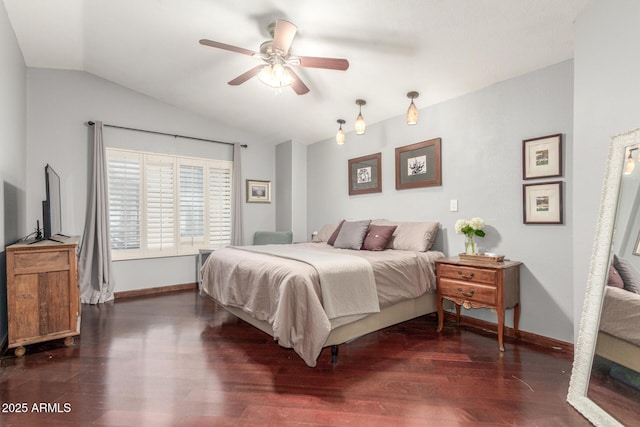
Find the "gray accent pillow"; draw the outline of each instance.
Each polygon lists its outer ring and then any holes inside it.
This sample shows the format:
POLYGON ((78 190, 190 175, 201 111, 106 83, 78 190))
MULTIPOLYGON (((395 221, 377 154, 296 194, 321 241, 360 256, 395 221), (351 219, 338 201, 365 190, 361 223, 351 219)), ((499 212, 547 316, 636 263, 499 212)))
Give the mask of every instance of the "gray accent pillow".
POLYGON ((620 258, 614 254, 613 260, 613 264, 615 268, 621 277, 624 285, 624 289, 628 291, 640 294, 640 274, 625 258, 620 258))
POLYGON ((333 245, 336 248, 360 250, 370 224, 371 220, 364 220, 360 221, 344 221, 337 237, 333 245))

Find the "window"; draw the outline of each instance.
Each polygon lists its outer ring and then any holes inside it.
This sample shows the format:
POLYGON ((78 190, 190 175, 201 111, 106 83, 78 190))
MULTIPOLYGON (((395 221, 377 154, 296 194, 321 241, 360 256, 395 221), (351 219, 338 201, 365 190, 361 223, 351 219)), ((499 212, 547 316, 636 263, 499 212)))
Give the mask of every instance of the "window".
POLYGON ((231 186, 232 162, 216 160, 181 157, 117 149, 107 148, 109 199, 109 220, 113 259, 143 258, 197 253, 198 249, 218 247, 230 244, 231 236, 231 186))

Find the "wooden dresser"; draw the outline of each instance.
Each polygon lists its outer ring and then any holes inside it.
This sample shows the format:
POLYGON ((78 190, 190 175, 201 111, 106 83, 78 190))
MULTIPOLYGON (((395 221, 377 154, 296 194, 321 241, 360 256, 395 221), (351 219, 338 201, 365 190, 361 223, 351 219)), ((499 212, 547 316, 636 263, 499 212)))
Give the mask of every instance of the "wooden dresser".
POLYGON ((80 309, 79 286, 77 270, 77 257, 78 237, 63 238, 55 236, 61 243, 45 240, 32 243, 33 239, 6 247, 8 327, 8 348, 15 348, 15 354, 19 357, 25 354, 25 345, 46 341, 65 338, 64 345, 71 346, 75 336, 80 334, 80 309))
POLYGON ((518 326, 520 311, 520 289, 519 270, 521 263, 516 261, 508 261, 492 264, 462 260, 455 258, 441 258, 436 261, 437 275, 437 289, 438 333, 443 329, 443 313, 442 302, 443 298, 452 301, 456 304, 456 321, 460 322, 460 305, 467 309, 484 307, 495 309, 497 313, 498 323, 497 327, 499 347, 500 351, 504 351, 503 340, 505 309, 514 308, 514 331, 517 337, 519 335, 518 326))

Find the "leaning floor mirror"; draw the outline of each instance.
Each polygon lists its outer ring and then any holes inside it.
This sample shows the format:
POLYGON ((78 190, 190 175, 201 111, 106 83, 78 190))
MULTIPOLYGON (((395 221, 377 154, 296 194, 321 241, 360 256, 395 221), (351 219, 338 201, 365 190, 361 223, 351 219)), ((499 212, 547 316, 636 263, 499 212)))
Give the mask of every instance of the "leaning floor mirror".
POLYGON ((640 150, 640 129, 613 137, 611 141, 589 274, 588 282, 576 347, 567 401, 596 426, 637 425, 640 411, 640 186, 640 150))

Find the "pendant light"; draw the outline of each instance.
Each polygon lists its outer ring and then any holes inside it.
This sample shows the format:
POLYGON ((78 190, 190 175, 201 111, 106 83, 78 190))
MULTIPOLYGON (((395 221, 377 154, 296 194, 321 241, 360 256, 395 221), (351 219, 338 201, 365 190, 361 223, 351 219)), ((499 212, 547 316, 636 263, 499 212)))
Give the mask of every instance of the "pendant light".
POLYGON ((635 161, 632 156, 632 152, 638 148, 633 148, 628 150, 628 155, 626 159, 624 171, 625 176, 626 175, 630 175, 632 174, 635 167, 635 161))
POLYGON ((419 93, 415 91, 411 91, 407 93, 407 97, 411 99, 411 102, 408 109, 406 114, 407 124, 410 125, 415 125, 418 120, 418 110, 413 100, 418 97, 419 97, 419 93))
POLYGON ((342 128, 342 125, 346 123, 344 119, 338 119, 337 121, 339 124, 339 130, 337 131, 336 138, 336 142, 338 145, 342 145, 346 142, 346 137, 344 132, 342 128))
POLYGON ((354 102, 359 106, 359 114, 355 122, 355 128, 356 134, 361 135, 365 133, 366 128, 366 124, 361 112, 362 105, 366 105, 366 101, 362 99, 358 99, 354 102))

